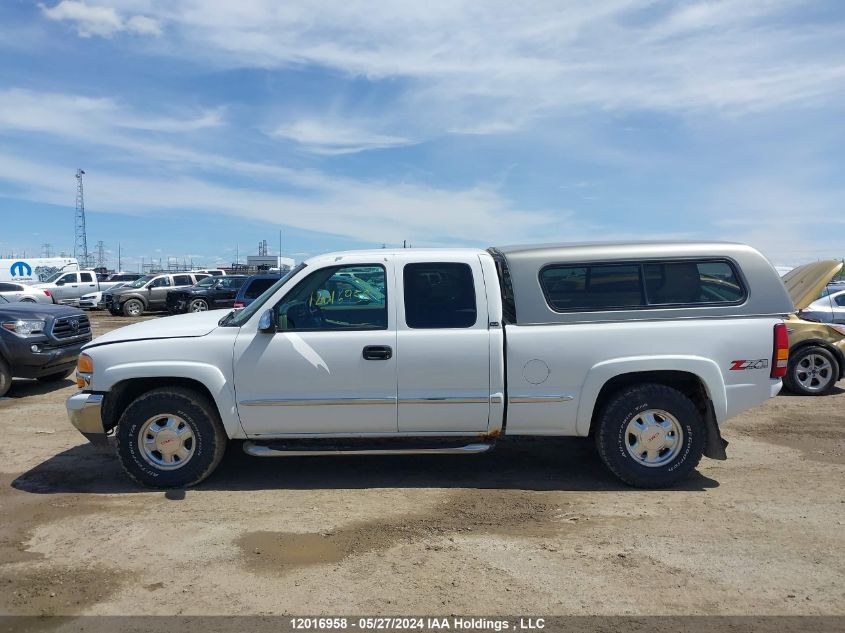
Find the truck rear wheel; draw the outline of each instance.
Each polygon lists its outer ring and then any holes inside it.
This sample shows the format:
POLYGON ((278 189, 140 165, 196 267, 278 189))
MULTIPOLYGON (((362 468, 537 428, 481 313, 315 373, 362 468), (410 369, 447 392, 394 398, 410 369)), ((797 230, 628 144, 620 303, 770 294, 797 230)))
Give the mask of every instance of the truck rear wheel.
POLYGON ((116 434, 118 455, 125 472, 141 485, 159 488, 185 487, 195 485, 210 475, 222 459, 228 441, 215 407, 202 395, 189 389, 164 387, 152 390, 140 396, 129 405, 119 420, 116 434))
POLYGON ((144 308, 143 304, 140 300, 134 299, 130 299, 123 304, 122 309, 124 316, 133 317, 141 316, 144 308))
POLYGON ((688 475, 699 463, 705 447, 705 431, 703 417, 691 400, 678 390, 659 384, 640 384, 621 390, 605 405, 597 421, 595 438, 599 454, 606 465, 619 479, 633 486, 644 488, 661 488, 670 486, 688 475))
POLYGON ((790 355, 787 372, 783 379, 787 388, 795 394, 815 396, 828 394, 838 380, 840 368, 835 357, 826 349, 816 346, 807 346, 790 355))

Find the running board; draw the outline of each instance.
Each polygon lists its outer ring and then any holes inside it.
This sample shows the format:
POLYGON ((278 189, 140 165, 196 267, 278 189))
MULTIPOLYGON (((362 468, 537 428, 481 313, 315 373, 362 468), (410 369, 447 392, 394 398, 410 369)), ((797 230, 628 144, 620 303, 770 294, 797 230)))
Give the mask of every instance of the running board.
POLYGON ((263 457, 333 456, 360 455, 439 455, 462 454, 476 454, 486 452, 494 446, 490 443, 475 443, 459 446, 437 447, 387 447, 381 448, 377 447, 369 448, 351 446, 347 447, 335 446, 331 447, 307 446, 297 446, 289 444, 273 443, 262 444, 247 440, 243 445, 244 452, 252 456, 263 457))

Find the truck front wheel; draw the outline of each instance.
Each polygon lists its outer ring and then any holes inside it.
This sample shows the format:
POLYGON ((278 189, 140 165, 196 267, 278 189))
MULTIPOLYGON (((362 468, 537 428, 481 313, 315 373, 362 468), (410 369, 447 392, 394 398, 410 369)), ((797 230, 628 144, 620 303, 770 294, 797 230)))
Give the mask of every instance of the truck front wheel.
POLYGON ((134 299, 130 299, 123 304, 122 309, 124 316, 133 317, 141 316, 144 308, 143 304, 140 300, 134 299))
POLYGON ((7 393, 11 386, 12 382, 12 375, 8 365, 6 363, 0 355, 0 397, 3 397, 7 393))
POLYGON ((215 407, 202 395, 189 389, 164 387, 152 390, 140 396, 129 405, 120 418, 116 434, 119 459, 126 473, 141 485, 159 488, 185 487, 195 485, 210 475, 218 465, 225 451, 227 438, 215 407))
POLYGON ((606 465, 619 479, 633 486, 644 488, 661 488, 670 486, 688 475, 699 463, 705 447, 705 431, 703 417, 691 400, 678 390, 659 384, 640 384, 625 389, 614 395, 604 407, 597 421, 595 437, 599 454, 606 465))

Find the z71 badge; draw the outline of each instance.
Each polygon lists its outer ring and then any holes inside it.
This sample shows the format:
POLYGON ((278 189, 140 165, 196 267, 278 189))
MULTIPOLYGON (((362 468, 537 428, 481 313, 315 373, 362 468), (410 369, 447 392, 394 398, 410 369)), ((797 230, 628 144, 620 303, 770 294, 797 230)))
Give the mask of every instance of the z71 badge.
POLYGON ((730 369, 731 371, 750 370, 768 368, 769 364, 768 359, 760 359, 756 360, 733 360, 730 369))

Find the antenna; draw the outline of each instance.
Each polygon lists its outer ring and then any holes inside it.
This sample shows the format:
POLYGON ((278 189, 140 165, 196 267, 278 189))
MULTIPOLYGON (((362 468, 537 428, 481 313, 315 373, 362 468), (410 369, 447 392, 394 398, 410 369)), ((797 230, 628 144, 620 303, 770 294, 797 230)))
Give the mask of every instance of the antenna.
POLYGON ((82 176, 86 173, 81 169, 77 169, 76 174, 76 178, 78 182, 76 197, 75 226, 75 235, 74 256, 79 262, 80 268, 90 268, 90 262, 87 245, 87 239, 82 176))

